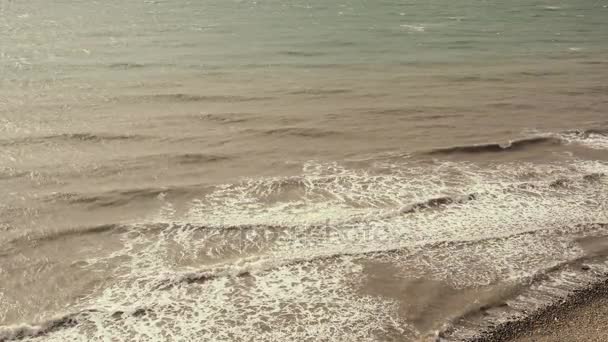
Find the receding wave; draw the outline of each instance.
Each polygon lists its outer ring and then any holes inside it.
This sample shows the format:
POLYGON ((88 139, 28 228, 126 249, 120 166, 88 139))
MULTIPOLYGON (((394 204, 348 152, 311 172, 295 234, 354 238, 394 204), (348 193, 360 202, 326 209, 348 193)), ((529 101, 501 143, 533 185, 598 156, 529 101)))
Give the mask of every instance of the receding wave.
POLYGON ((514 286, 502 296, 489 303, 477 306, 452 319, 450 324, 437 334, 450 340, 483 341, 500 339, 501 330, 527 330, 526 325, 530 324, 539 317, 557 307, 569 306, 568 302, 580 301, 589 293, 593 293, 595 286, 605 286, 605 264, 599 260, 608 256, 605 252, 598 260, 598 255, 586 255, 560 262, 548 268, 539 270, 522 280, 520 284, 514 286), (576 281, 569 281, 568 278, 574 278, 576 281), (589 272, 593 267, 598 270, 589 272), (529 303, 536 303, 532 307, 529 303))
MULTIPOLYGON (((77 325, 84 320, 90 317, 91 314, 101 312, 97 309, 87 309, 72 313, 68 313, 33 325, 26 324, 6 327, 0 327, 0 342, 4 342, 20 340, 45 336, 59 330, 69 328, 77 325)), ((133 317, 137 317, 146 313, 147 309, 137 309, 132 312, 126 313, 122 311, 118 311, 108 314, 112 317, 118 319, 128 314, 133 317)))
POLYGON ((80 318, 85 312, 81 313, 74 313, 52 319, 49 320, 36 325, 22 325, 4 328, 0 328, 0 342, 19 340, 44 336, 58 330, 74 326, 78 324, 80 318))
MULTIPOLYGON (((289 260, 249 260, 251 264, 245 262, 235 269, 234 264, 221 265, 208 269, 177 274, 159 281, 155 284, 154 288, 161 291, 182 284, 202 284, 220 277, 245 278, 251 276, 255 273, 269 271, 276 268, 338 259, 344 256, 365 257, 372 257, 380 255, 407 253, 408 247, 391 248, 387 249, 333 253, 296 258, 289 260)), ((44 336, 59 330, 72 327, 87 319, 91 314, 100 313, 118 320, 128 317, 139 317, 153 313, 153 308, 138 307, 128 310, 117 310, 105 312, 97 308, 90 308, 75 312, 62 315, 37 324, 25 324, 0 328, 0 342, 4 342, 44 336)), ((541 234, 543 230, 520 232, 504 236, 473 240, 453 241, 439 241, 426 243, 423 248, 444 248, 450 245, 467 245, 496 240, 502 240, 522 235, 535 234, 541 234)), ((538 271, 530 277, 530 283, 544 281, 544 275, 562 269, 573 264, 578 264, 586 259, 582 257, 563 262, 551 267, 538 271)), ((455 320, 460 320, 487 310, 493 307, 502 307, 508 305, 498 300, 493 304, 487 304, 475 310, 466 312, 455 320)), ((595 229, 599 226, 606 226, 606 224, 598 223, 578 228, 581 229, 595 229)), ((512 293, 513 297, 518 293, 516 288, 512 293)))
MULTIPOLYGON (((237 267, 230 263, 198 271, 173 274, 167 278, 157 280, 153 288, 159 291, 163 291, 180 284, 202 284, 221 277, 245 278, 277 268, 327 261, 336 260, 342 257, 352 257, 361 258, 395 254, 409 253, 409 247, 387 247, 386 249, 331 253, 295 258, 288 260, 257 259, 245 260, 237 267)), ((67 314, 36 324, 25 324, 0 328, 0 342, 19 340, 35 337, 42 337, 59 330, 69 328, 87 320, 89 316, 95 313, 101 313, 116 320, 132 317, 136 318, 154 313, 154 309, 140 306, 126 310, 115 310, 106 312, 94 307, 67 314)), ((512 300, 527 290, 534 284, 546 281, 546 275, 561 271, 573 265, 579 265, 591 257, 580 257, 565 261, 538 271, 528 277, 529 281, 524 281, 522 285, 517 286, 500 298, 495 298, 494 302, 484 304, 453 319, 453 323, 479 315, 486 315, 487 310, 510 307, 506 300, 512 300)), ((437 241, 424 244, 423 249, 445 248, 449 246, 460 245, 470 245, 508 239, 523 235, 538 234, 550 232, 550 230, 537 230, 514 233, 510 235, 473 240, 451 241, 437 241)), ((597 229, 599 227, 607 227, 607 223, 594 223, 575 228, 579 230, 597 229)), ((441 333, 449 335, 451 327, 441 333)))

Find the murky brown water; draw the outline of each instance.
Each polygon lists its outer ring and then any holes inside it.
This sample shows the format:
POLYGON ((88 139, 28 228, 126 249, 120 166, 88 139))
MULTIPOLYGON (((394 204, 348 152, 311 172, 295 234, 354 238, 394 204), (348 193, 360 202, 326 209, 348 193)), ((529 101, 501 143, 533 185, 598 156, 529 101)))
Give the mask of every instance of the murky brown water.
MULTIPOLYGON (((467 26, 465 33, 423 23, 415 28, 401 25, 419 58, 402 60, 394 33, 376 32, 355 43, 361 58, 333 60, 340 53, 314 39, 315 47, 285 47, 279 59, 270 47, 260 56, 247 43, 246 15, 233 27, 219 16, 220 28, 188 37, 196 18, 211 21, 219 7, 189 4, 205 15, 162 2, 141 4, 147 11, 161 5, 154 32, 143 30, 153 20, 137 13, 113 22, 119 7, 106 6, 95 20, 93 5, 58 3, 59 8, 77 13, 62 21, 59 11, 2 0, 2 27, 11 29, 0 41, 4 43, 0 113, 0 341, 16 340, 387 340, 402 341, 432 339, 438 331, 456 340, 472 334, 489 320, 497 321, 549 301, 587 279, 575 272, 580 262, 593 262, 594 271, 602 268, 608 224, 608 62, 605 48, 593 44, 604 7, 565 5, 561 10, 539 7, 539 16, 563 15, 554 32, 575 28, 592 30, 585 42, 560 41, 544 44, 541 32, 534 39, 511 32, 511 48, 477 42, 468 50, 472 58, 435 52, 429 46, 453 43, 477 30, 467 26), (243 51, 219 43, 230 29, 240 34, 243 51), (107 23, 106 33, 85 25, 88 19, 107 23), (156 45, 170 41, 165 34, 180 38, 174 50, 156 45), (201 37, 209 50, 194 48, 201 37), (116 34, 132 26, 133 36, 116 34), (585 25, 577 19, 582 12, 589 18, 585 25)), ((378 11, 399 14, 399 3, 385 2, 378 11)), ((452 24, 451 19, 425 8, 423 12, 452 24)), ((343 25, 366 26, 353 17, 343 25)), ((538 24, 526 22, 528 33, 538 24)), ((325 12, 316 4, 308 10, 325 12)))

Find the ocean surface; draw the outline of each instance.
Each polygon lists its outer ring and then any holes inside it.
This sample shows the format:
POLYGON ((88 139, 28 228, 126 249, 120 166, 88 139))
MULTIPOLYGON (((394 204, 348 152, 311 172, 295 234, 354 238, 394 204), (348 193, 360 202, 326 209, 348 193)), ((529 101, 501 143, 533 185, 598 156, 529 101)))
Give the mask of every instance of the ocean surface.
POLYGON ((0 0, 0 341, 408 341, 463 340, 557 299, 608 271, 608 37, 608 0, 191 0, 0 0))

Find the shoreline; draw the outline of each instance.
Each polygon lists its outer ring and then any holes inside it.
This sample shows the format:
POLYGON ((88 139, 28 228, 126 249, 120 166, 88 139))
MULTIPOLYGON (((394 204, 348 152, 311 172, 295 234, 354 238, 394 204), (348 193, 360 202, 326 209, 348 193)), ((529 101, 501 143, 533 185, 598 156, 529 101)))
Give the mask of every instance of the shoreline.
POLYGON ((608 340, 608 328, 602 328, 607 326, 608 314, 608 298, 608 273, 603 273, 599 281, 590 283, 579 289, 574 290, 562 299, 541 308, 522 318, 502 323, 491 329, 482 332, 476 337, 464 340, 468 342, 533 341, 555 341, 557 337, 561 341, 603 341, 608 340))

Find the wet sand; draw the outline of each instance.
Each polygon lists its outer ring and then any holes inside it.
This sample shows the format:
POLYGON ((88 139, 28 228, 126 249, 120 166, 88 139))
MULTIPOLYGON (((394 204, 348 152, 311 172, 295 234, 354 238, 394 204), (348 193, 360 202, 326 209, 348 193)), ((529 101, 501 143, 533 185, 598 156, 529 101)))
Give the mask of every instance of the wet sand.
POLYGON ((524 319, 503 324, 493 331, 487 332, 485 336, 472 340, 478 342, 512 341, 523 342, 536 341, 540 342, 551 341, 608 341, 608 275, 605 275, 604 280, 597 283, 591 284, 587 288, 574 292, 568 297, 558 303, 551 305, 524 319))

